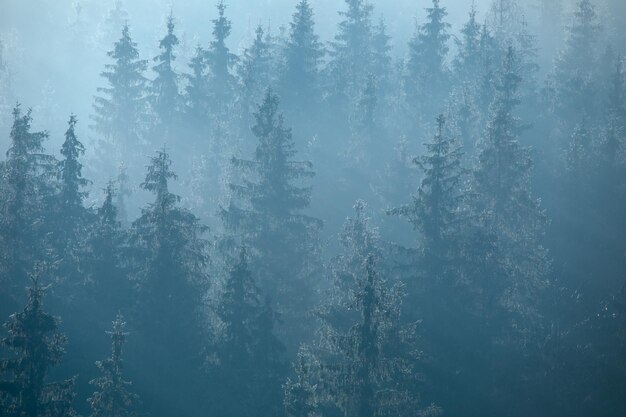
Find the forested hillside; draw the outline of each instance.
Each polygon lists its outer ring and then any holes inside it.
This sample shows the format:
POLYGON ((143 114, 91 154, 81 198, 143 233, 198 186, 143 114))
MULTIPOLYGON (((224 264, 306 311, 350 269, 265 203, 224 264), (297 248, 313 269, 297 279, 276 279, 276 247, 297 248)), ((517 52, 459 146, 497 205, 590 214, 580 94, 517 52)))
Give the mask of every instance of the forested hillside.
POLYGON ((4 155, 0 163, 0 323, 0 417, 387 417, 484 416, 621 417, 626 415, 626 5, 622 0, 420 0, 268 1, 218 0, 210 9, 158 2, 1 0, 0 16, 0 129, 4 155), (68 33, 45 33, 56 18, 68 33), (185 22, 202 22, 202 33, 192 33, 185 22), (45 85, 36 102, 29 102, 35 85, 45 85), (161 35, 148 46, 142 41, 157 31, 161 35))

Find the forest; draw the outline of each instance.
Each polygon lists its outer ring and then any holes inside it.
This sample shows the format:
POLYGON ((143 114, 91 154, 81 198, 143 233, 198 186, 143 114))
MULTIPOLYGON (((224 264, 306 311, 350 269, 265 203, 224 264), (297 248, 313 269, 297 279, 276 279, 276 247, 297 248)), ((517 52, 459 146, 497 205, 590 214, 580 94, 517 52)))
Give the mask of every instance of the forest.
POLYGON ((622 0, 235 0, 190 1, 0 0, 0 324, 0 417, 489 417, 626 417, 626 24, 626 3, 622 0))

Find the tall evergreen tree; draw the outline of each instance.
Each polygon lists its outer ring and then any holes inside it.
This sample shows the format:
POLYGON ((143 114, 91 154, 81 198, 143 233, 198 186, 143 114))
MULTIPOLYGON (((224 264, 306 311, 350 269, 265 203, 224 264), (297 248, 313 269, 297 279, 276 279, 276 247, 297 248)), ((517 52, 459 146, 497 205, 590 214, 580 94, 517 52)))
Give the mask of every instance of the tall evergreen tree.
POLYGON ((423 178, 411 204, 393 210, 389 213, 406 217, 420 234, 424 274, 427 280, 445 281, 455 275, 452 267, 459 262, 459 243, 462 231, 464 214, 463 210, 466 197, 463 187, 463 169, 461 165, 462 152, 459 145, 446 127, 446 118, 441 114, 437 119, 437 130, 432 141, 426 144, 426 154, 413 160, 423 173, 423 178))
POLYGON ((188 120, 191 125, 191 129, 202 132, 209 132, 206 128, 202 129, 207 125, 207 118, 210 108, 210 96, 208 78, 208 65, 206 59, 206 51, 200 46, 196 46, 195 53, 188 65, 192 73, 184 75, 187 81, 185 88, 185 110, 188 120))
POLYGON ((142 133, 146 123, 146 80, 144 76, 147 66, 147 61, 139 59, 139 54, 136 43, 131 39, 129 27, 126 23, 122 30, 122 36, 114 45, 114 49, 106 54, 115 62, 105 65, 105 71, 100 74, 108 83, 107 87, 98 88, 98 92, 103 94, 95 97, 94 107, 95 113, 93 117, 95 130, 103 135, 106 141, 111 143, 116 153, 117 160, 122 160, 128 157, 128 151, 139 145, 142 139, 142 133))
POLYGON ((572 24, 567 30, 567 36, 564 48, 556 59, 553 73, 550 80, 550 85, 553 91, 553 105, 557 115, 561 120, 570 126, 566 133, 571 132, 571 124, 580 121, 581 117, 594 115, 597 99, 594 95, 594 76, 597 59, 597 49, 600 31, 597 15, 594 6, 590 0, 581 0, 577 2, 572 24))
POLYGON ((320 406, 343 415, 364 417, 402 415, 416 411, 419 405, 416 382, 414 378, 416 365, 414 327, 400 325, 399 307, 401 297, 397 289, 387 289, 387 284, 377 273, 373 255, 366 259, 365 273, 359 275, 344 302, 338 305, 332 305, 321 313, 320 343, 314 347, 315 360, 319 363, 316 379, 320 392, 319 398, 324 402, 320 406), (337 320, 337 314, 343 316, 342 320, 337 320))
POLYGON ((518 88, 522 80, 517 73, 518 63, 513 47, 509 47, 496 87, 497 93, 491 109, 490 121, 481 147, 474 182, 475 191, 478 195, 477 204, 481 224, 496 241, 499 267, 503 276, 496 278, 499 283, 488 284, 490 291, 496 291, 492 298, 491 312, 498 304, 522 314, 533 313, 538 291, 543 285, 548 267, 547 255, 540 242, 546 227, 546 219, 537 199, 532 196, 531 190, 530 175, 533 166, 529 149, 520 145, 519 136, 525 127, 514 112, 519 104, 518 88))
POLYGON ((206 340, 204 321, 202 313, 203 300, 207 290, 206 266, 207 262, 206 243, 203 237, 206 229, 190 211, 177 207, 181 197, 169 192, 169 182, 177 176, 171 169, 171 161, 167 152, 163 149, 152 158, 142 188, 155 195, 155 201, 143 209, 140 217, 133 222, 131 230, 131 243, 136 254, 135 278, 139 286, 139 299, 137 304, 138 340, 132 359, 140 368, 149 369, 150 375, 137 387, 150 409, 168 414, 190 414, 198 412, 201 381, 200 369, 202 362, 201 356, 206 340))
POLYGON ((288 378, 284 386, 284 406, 287 417, 313 417, 318 415, 318 407, 316 395, 317 391, 317 387, 314 383, 313 374, 315 371, 311 363, 314 360, 306 349, 301 349, 293 365, 295 374, 295 378, 288 378))
POLYGON ((251 114, 254 110, 258 102, 262 99, 266 89, 272 85, 274 76, 272 73, 272 60, 270 46, 266 38, 263 28, 260 24, 255 31, 255 38, 251 46, 245 49, 239 67, 239 74, 242 85, 242 99, 244 103, 244 114, 251 114))
POLYGON ((365 0, 345 0, 348 10, 339 12, 343 20, 339 23, 338 32, 330 46, 330 54, 331 60, 329 65, 332 87, 331 94, 342 100, 347 100, 347 104, 356 104, 356 100, 362 91, 370 71, 372 34, 372 26, 371 17, 373 6, 365 0))
MULTIPOLYGON (((218 17, 212 21, 213 25, 213 39, 206 53, 207 62, 210 69, 210 76, 209 89, 215 106, 224 104, 232 101, 232 96, 235 86, 235 79, 231 72, 237 61, 236 55, 232 53, 225 43, 231 32, 231 22, 225 15, 226 6, 223 0, 220 0, 217 5, 218 17)), ((214 108, 220 114, 224 112, 225 108, 214 108)))
POLYGON ((318 98, 320 83, 320 64, 324 54, 322 45, 315 31, 314 12, 308 0, 300 0, 290 23, 289 37, 285 49, 285 65, 282 83, 283 96, 287 105, 303 105, 307 110, 318 98))
MULTIPOLYGON (((447 44, 450 37, 448 32, 450 25, 445 20, 447 13, 446 8, 440 6, 439 0, 433 0, 432 7, 426 9, 427 13, 427 20, 425 24, 421 25, 409 44, 409 54, 405 86, 407 98, 412 109, 417 110, 424 115, 428 115, 442 106, 442 101, 447 92, 448 69, 446 65, 446 61, 449 48, 447 44)), ((415 112, 412 117, 416 116, 415 112)))
POLYGON ((164 38, 160 40, 159 45, 161 53, 152 60, 157 64, 153 68, 156 74, 156 78, 152 81, 151 88, 151 99, 152 107, 158 116, 162 128, 171 128, 177 114, 180 109, 181 101, 178 84, 178 75, 173 68, 173 64, 176 58, 174 50, 179 43, 178 39, 174 32, 175 26, 175 21, 171 12, 167 20, 167 33, 164 38))
POLYGON ((10 145, 6 155, 6 160, 2 166, 2 195, 0 223, 0 244, 2 248, 0 258, 3 283, 0 292, 5 301, 3 305, 10 307, 9 303, 18 299, 18 289, 23 287, 27 282, 28 273, 45 252, 45 235, 50 213, 50 207, 55 185, 52 181, 56 176, 56 160, 51 156, 46 154, 43 145, 44 140, 48 138, 48 132, 31 132, 32 119, 30 109, 23 115, 19 104, 13 109, 13 123, 10 135, 10 145))
POLYGON ((456 78, 462 82, 476 82, 481 69, 480 56, 480 47, 481 27, 476 18, 477 12, 474 1, 472 4, 467 22, 462 26, 460 38, 455 39, 458 51, 453 61, 453 66, 456 78))
POLYGON ((256 122, 252 129, 259 142, 251 160, 233 158, 233 166, 243 172, 244 180, 242 184, 231 184, 233 198, 228 207, 222 209, 221 214, 225 227, 233 237, 239 238, 252 252, 251 268, 257 272, 261 289, 274 301, 278 303, 279 312, 294 314, 303 311, 303 306, 310 306, 313 289, 306 272, 315 254, 318 233, 322 222, 301 213, 309 206, 311 191, 310 186, 301 186, 300 180, 313 177, 310 161, 297 161, 293 159, 296 154, 290 128, 285 127, 282 115, 278 113, 279 99, 269 88, 255 115, 256 122))
POLYGON ((281 388, 285 372, 285 365, 283 361, 284 347, 273 334, 275 319, 273 312, 262 296, 248 267, 245 251, 243 248, 226 281, 216 313, 220 322, 215 344, 216 363, 210 372, 215 385, 211 390, 220 400, 211 399, 214 406, 214 413, 225 416, 274 416, 280 413, 281 398, 282 394, 281 388))
POLYGON ((132 288, 128 275, 128 266, 124 259, 128 252, 126 245, 126 235, 122 230, 114 200, 116 192, 113 182, 110 181, 104 189, 104 200, 102 204, 97 210, 94 222, 88 233, 85 251, 83 255, 83 268, 87 272, 95 301, 100 305, 100 310, 110 317, 118 311, 128 309, 130 301, 132 288))
POLYGON ((46 290, 39 282, 39 271, 30 276, 31 285, 28 289, 28 299, 25 308, 20 312, 13 314, 5 325, 7 336, 0 341, 2 348, 14 353, 13 357, 0 359, 0 381, 0 404, 3 416, 12 417, 61 417, 76 416, 72 408, 74 379, 57 382, 47 382, 50 370, 61 363, 64 351, 65 337, 58 329, 58 320, 43 310, 43 299, 46 290))
POLYGON ((128 334, 125 330, 126 323, 120 313, 114 322, 112 331, 108 332, 111 336, 112 348, 111 356, 105 360, 96 362, 96 364, 102 375, 89 382, 97 389, 88 400, 92 411, 90 417, 133 417, 139 415, 136 411, 138 402, 138 396, 128 390, 131 383, 123 378, 123 369, 122 350, 126 341, 128 334))

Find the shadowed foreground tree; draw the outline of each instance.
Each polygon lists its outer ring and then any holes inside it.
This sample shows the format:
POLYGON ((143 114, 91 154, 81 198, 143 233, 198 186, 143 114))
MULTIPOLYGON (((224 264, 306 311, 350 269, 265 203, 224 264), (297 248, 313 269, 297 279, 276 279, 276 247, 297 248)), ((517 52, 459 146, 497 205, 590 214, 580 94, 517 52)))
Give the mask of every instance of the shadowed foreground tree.
POLYGON ((46 289, 39 282, 39 270, 30 277, 31 285, 28 289, 28 300, 24 309, 20 312, 13 314, 5 325, 8 334, 0 343, 3 349, 14 353, 13 357, 0 360, 0 406, 3 416, 12 417, 68 417, 76 415, 71 405, 74 397, 73 391, 75 380, 74 378, 60 382, 48 382, 48 376, 51 370, 62 362, 66 337, 58 330, 58 320, 44 311, 42 304, 46 289))
POLYGON ((152 413, 197 415, 201 400, 202 375, 200 370, 203 360, 201 354, 206 345, 207 332, 203 315, 204 299, 209 285, 206 273, 207 261, 207 244, 203 235, 207 230, 190 211, 179 207, 180 197, 169 191, 169 181, 178 177, 171 169, 171 161, 167 152, 160 150, 151 160, 142 188, 155 195, 155 200, 142 210, 142 215, 134 221, 130 232, 132 249, 134 253, 134 277, 138 286, 136 307, 137 339, 134 350, 130 351, 134 370, 143 369, 141 383, 136 377, 138 391, 152 413))
POLYGON ((228 417, 250 416, 269 417, 279 415, 281 408, 281 387, 285 376, 284 347, 274 334, 276 318, 267 300, 263 300, 252 274, 248 267, 245 250, 242 250, 227 279, 216 311, 220 322, 217 330, 215 350, 215 361, 208 372, 213 382, 211 390, 215 395, 208 400, 213 414, 228 417))
POLYGON ((242 184, 230 184, 233 196, 229 206, 220 212, 226 228, 232 238, 239 239, 251 250, 251 267, 257 274, 260 287, 278 306, 278 313, 289 313, 292 319, 304 312, 313 301, 314 291, 309 272, 316 255, 318 233, 321 226, 321 221, 301 213, 310 205, 311 187, 302 185, 303 181, 314 176, 311 162, 294 160, 296 153, 290 129, 284 126, 283 115, 278 113, 279 98, 268 88, 264 99, 254 116, 256 121, 252 129, 258 140, 257 148, 251 159, 233 159, 233 165, 245 176, 242 184))
POLYGON ((131 383, 123 378, 123 369, 122 350, 128 334, 125 330, 126 323, 120 313, 113 323, 113 330, 107 333, 111 335, 112 348, 111 357, 95 363, 102 375, 89 382, 98 389, 88 400, 92 410, 91 417, 133 417, 138 415, 136 411, 139 400, 138 396, 129 391, 131 383))

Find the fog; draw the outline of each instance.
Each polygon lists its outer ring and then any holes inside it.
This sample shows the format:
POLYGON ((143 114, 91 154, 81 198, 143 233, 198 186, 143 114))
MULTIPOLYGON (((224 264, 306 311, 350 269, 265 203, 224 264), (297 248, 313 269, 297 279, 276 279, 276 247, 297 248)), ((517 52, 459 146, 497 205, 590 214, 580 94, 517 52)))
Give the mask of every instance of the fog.
POLYGON ((0 0, 0 324, 0 413, 0 417, 123 416, 315 417, 510 416, 626 416, 626 111, 626 1, 609 0, 0 0))

